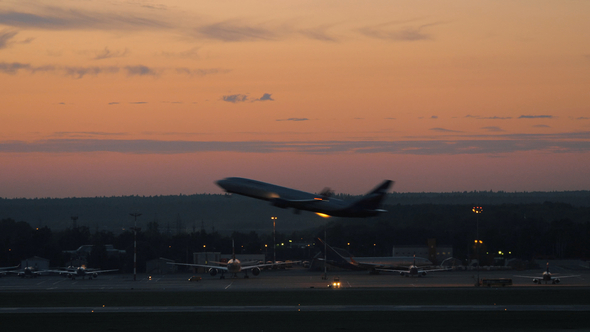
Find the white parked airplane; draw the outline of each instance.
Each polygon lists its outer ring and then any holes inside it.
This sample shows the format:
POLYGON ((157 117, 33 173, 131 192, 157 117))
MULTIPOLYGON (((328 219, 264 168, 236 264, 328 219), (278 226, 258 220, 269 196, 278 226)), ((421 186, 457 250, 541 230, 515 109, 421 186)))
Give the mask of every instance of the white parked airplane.
POLYGON ((421 268, 416 265, 416 258, 414 254, 414 261, 412 265, 407 270, 385 269, 377 268, 379 269, 375 269, 379 271, 390 272, 396 272, 400 274, 402 276, 408 277, 419 276, 425 276, 429 272, 441 271, 445 271, 449 270, 445 268, 437 269, 425 269, 421 268))
POLYGON ((80 276, 83 280, 86 276, 90 279, 97 278, 100 273, 114 272, 119 270, 117 269, 108 270, 92 269, 88 269, 84 267, 69 267, 62 270, 50 270, 47 272, 57 273, 63 276, 73 279, 80 276))
POLYGON ((515 275, 515 277, 532 278, 532 281, 537 284, 540 284, 544 282, 546 284, 550 283, 553 284, 558 284, 561 280, 559 279, 575 277, 580 277, 580 275, 559 276, 559 277, 554 276, 549 270, 549 265, 548 261, 546 265, 546 269, 547 270, 542 273, 541 277, 537 276, 529 276, 515 275))
POLYGON ((227 192, 238 194, 258 199, 270 201, 272 205, 282 208, 293 208, 297 211, 302 210, 310 211, 325 217, 329 216, 342 217, 367 217, 374 216, 387 211, 380 208, 382 202, 386 195, 389 188, 394 182, 390 180, 387 180, 365 195, 357 199, 349 201, 344 201, 331 197, 331 192, 327 189, 323 190, 321 194, 314 194, 245 178, 232 177, 217 181, 216 183, 227 192))
POLYGON ((50 272, 47 270, 38 270, 34 267, 30 267, 28 266, 21 269, 22 270, 13 269, 2 271, 2 275, 3 273, 5 275, 9 273, 11 274, 15 274, 22 278, 35 278, 38 276, 40 276, 46 272, 50 272))
POLYGON ((248 271, 251 271, 254 276, 258 276, 260 274, 261 268, 268 267, 274 267, 281 265, 291 264, 294 262, 281 262, 265 264, 260 264, 253 262, 250 264, 244 264, 239 260, 235 256, 235 249, 233 249, 233 239, 232 242, 232 259, 228 260, 228 262, 211 262, 219 265, 192 264, 186 263, 176 263, 168 262, 167 264, 187 266, 208 268, 208 273, 212 276, 214 276, 221 272, 220 279, 224 279, 226 272, 233 274, 233 277, 237 277, 237 273, 244 272, 244 278, 249 278, 248 271))
POLYGON ((6 276, 9 271, 17 269, 21 266, 19 265, 11 267, 4 267, 0 268, 0 276, 6 276))

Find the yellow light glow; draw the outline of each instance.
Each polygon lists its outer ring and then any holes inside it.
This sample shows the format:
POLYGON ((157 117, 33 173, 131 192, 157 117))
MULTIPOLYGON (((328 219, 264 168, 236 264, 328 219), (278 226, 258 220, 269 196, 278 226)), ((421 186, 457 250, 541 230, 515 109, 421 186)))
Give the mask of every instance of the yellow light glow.
POLYGON ((316 212, 317 215, 324 218, 328 218, 331 216, 323 213, 316 212))

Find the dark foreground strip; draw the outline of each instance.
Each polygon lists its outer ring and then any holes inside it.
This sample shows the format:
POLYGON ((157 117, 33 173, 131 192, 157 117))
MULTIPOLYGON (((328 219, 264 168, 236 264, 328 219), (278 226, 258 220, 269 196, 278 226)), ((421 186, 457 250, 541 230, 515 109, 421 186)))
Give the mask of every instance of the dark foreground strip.
POLYGON ((0 314, 15 313, 130 313, 160 313, 211 312, 293 312, 297 311, 314 312, 373 312, 377 311, 388 312, 409 312, 416 311, 421 312, 450 311, 455 312, 480 311, 541 312, 554 311, 565 312, 590 312, 590 305, 466 305, 410 305, 406 306, 400 305, 320 305, 314 306, 306 305, 304 306, 160 306, 104 307, 34 307, 0 308, 0 314))

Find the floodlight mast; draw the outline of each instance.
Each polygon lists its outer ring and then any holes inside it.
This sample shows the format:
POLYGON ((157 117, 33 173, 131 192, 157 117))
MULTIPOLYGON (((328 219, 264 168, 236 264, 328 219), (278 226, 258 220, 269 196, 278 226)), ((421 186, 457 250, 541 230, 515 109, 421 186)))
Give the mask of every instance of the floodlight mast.
POLYGON ((479 273, 480 261, 479 249, 480 245, 482 242, 479 238, 479 216, 483 211, 483 207, 473 207, 472 210, 476 215, 476 235, 475 246, 477 261, 477 280, 476 287, 479 287, 480 283, 480 277, 479 273))
POLYGON ((272 216, 271 219, 273 223, 273 269, 275 268, 276 260, 276 222, 277 218, 276 216, 272 216))
POLYGON ((137 271, 137 243, 136 239, 137 235, 137 231, 141 229, 140 228, 138 229, 136 225, 137 217, 141 216, 141 213, 130 213, 130 215, 134 217, 134 228, 133 226, 134 234, 134 276, 133 280, 136 281, 137 271))

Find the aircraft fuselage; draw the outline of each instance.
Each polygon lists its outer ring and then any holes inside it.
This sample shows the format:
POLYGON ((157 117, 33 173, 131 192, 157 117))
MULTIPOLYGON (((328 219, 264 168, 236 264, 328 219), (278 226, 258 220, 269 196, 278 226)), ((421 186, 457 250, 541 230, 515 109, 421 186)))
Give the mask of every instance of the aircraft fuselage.
POLYGON ((231 177, 215 182, 228 193, 233 193, 258 199, 269 201, 275 206, 283 208, 293 208, 297 210, 304 210, 332 216, 343 217, 363 217, 374 216, 386 211, 376 208, 379 204, 392 182, 386 181, 372 192, 364 196, 360 199, 349 202, 322 195, 314 194, 268 183, 244 178, 235 177, 231 177))

